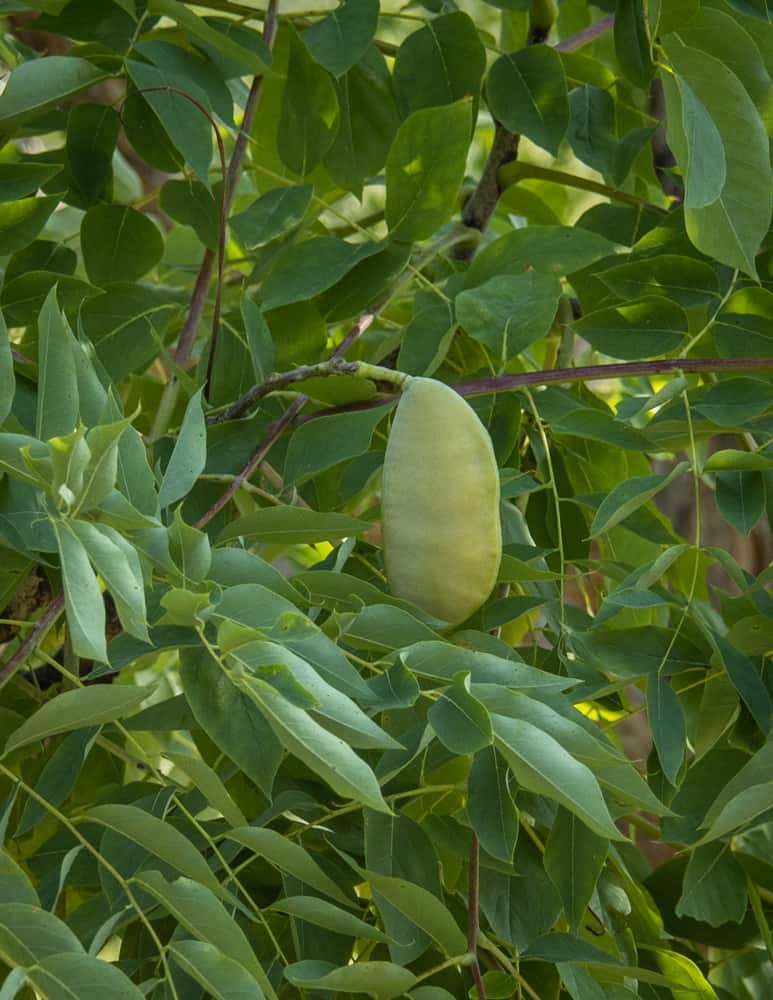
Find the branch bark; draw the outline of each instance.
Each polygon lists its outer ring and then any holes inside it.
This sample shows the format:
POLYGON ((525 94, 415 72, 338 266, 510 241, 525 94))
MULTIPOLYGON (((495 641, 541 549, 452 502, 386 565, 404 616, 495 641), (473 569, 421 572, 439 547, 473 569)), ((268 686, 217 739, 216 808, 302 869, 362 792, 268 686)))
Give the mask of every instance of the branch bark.
MULTIPOLYGON (((197 276, 189 308, 178 341, 174 358, 177 365, 183 365, 190 355, 204 307, 212 274, 215 257, 213 251, 207 249, 203 256, 197 276)), ((244 115, 224 181, 225 185, 225 213, 228 214, 238 178, 246 151, 249 135, 259 100, 263 82, 263 76, 256 76, 253 80, 244 111, 244 115)), ((276 33, 278 0, 270 0, 264 20, 263 39, 271 49, 276 33)))
POLYGON ((60 593, 51 601, 26 638, 7 662, 0 667, 0 689, 8 681, 31 653, 42 640, 49 629, 64 609, 64 594, 60 593))

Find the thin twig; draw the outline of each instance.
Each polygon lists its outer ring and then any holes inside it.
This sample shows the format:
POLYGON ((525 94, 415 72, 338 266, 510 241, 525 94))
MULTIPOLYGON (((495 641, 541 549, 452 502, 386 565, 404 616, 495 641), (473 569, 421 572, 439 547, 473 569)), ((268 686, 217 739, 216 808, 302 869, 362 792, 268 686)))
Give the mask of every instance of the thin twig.
MULTIPOLYGON (((196 280, 189 308, 179 337, 175 354, 175 362, 181 366, 189 357, 204 307, 213 267, 214 255, 208 248, 204 253, 196 280)), ((249 139, 249 134, 256 110, 262 88, 263 76, 255 76, 245 106, 242 124, 236 140, 224 183, 225 211, 227 216, 231 203, 249 139)), ((278 0, 269 0, 264 20, 263 39, 271 49, 276 33, 278 0)))
POLYGON ((337 358, 330 361, 317 364, 305 365, 291 371, 271 373, 264 381, 253 386, 238 399, 219 412, 208 415, 205 422, 210 425, 237 419, 251 409, 254 404, 272 392, 286 388, 295 383, 313 377, 326 377, 350 374, 357 374, 358 366, 356 362, 347 362, 337 358))
POLYGON ((0 667, 0 688, 7 682, 18 668, 42 640, 50 627, 61 613, 64 607, 64 594, 60 593, 52 599, 32 630, 16 651, 5 664, 0 667))
POLYGON ((307 400, 306 396, 299 394, 282 414, 269 425, 263 438, 244 467, 233 479, 224 492, 194 525, 197 529, 201 529, 215 517, 238 491, 241 486, 254 472, 269 452, 272 446, 282 433, 292 422, 307 400))
POLYGON ((468 893, 468 952, 474 956, 471 969, 479 1000, 486 1000, 486 993, 477 954, 478 946, 478 936, 480 927, 479 908, 479 844, 477 835, 473 830, 470 835, 470 847, 468 893))
MULTIPOLYGON (((559 383, 587 382, 643 375, 647 376, 674 372, 684 372, 690 374, 773 370, 773 358, 737 359, 697 358, 688 359, 672 358, 652 361, 618 363, 497 375, 451 384, 451 388, 464 397, 511 391, 530 386, 541 386, 559 383)), ((299 424, 318 417, 380 407, 395 397, 386 393, 380 393, 370 399, 322 409, 299 419, 294 423, 299 424)), ((324 362, 314 373, 319 376, 324 368, 324 362)), ((334 375, 339 373, 331 370, 329 374, 334 375)), ((280 376, 271 376, 279 380, 280 376)))

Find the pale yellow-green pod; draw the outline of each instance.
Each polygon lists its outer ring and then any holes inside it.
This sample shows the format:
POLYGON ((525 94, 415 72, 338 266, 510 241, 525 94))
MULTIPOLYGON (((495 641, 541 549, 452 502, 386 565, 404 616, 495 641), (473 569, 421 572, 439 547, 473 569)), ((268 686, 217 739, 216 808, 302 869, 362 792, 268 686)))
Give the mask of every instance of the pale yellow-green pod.
POLYGON ((473 409, 454 390, 434 379, 413 377, 400 399, 390 433, 384 463, 382 495, 382 516, 385 566, 390 589, 395 596, 408 600, 429 614, 450 624, 461 623, 480 607, 492 591, 497 578, 502 548, 499 508, 499 475, 490 437, 473 409))

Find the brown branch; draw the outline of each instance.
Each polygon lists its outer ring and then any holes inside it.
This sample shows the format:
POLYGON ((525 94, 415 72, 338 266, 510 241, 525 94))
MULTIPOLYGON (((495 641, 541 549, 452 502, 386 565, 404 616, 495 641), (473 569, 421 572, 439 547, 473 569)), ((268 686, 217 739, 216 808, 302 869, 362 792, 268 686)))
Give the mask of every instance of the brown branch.
POLYGON ((477 953, 478 946, 479 920, 479 844, 477 835, 473 830, 470 835, 470 848, 468 894, 468 951, 474 958, 472 962, 471 969, 477 992, 478 1000, 486 1000, 486 993, 477 953))
MULTIPOLYGON (((190 355, 199 323, 202 315, 213 268, 214 253, 207 248, 203 256, 197 276, 189 308, 178 341, 175 353, 175 362, 179 365, 183 365, 190 355)), ((245 106, 243 119, 224 181, 224 201, 226 218, 230 207, 249 139, 249 135, 262 88, 263 76, 255 76, 245 106)), ((277 12, 278 0, 270 0, 264 19, 263 39, 271 49, 276 34, 277 12)))
POLYGON ((28 635, 8 661, 0 667, 0 688, 9 680, 18 668, 42 640, 48 630, 64 609, 64 593, 59 593, 49 604, 28 635))
MULTIPOLYGON (((617 363, 561 369, 542 370, 512 374, 498 375, 451 384, 451 388, 464 397, 511 391, 524 387, 576 382, 587 382, 641 375, 645 376, 678 372, 692 374, 773 370, 773 358, 737 359, 693 358, 617 363)), ((323 409, 297 420, 295 425, 324 416, 379 407, 394 399, 394 395, 382 393, 367 400, 323 409)))

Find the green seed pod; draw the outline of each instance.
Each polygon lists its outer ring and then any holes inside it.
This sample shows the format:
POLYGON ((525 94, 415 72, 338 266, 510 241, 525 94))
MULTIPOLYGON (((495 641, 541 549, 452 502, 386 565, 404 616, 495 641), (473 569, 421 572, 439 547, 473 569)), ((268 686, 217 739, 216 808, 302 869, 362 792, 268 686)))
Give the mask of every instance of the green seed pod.
POLYGON ((472 408, 453 389, 431 378, 413 378, 399 401, 388 442, 383 470, 382 517, 386 571, 392 593, 413 603, 432 616, 454 625, 465 620, 487 599, 496 581, 502 549, 499 510, 499 474, 489 435, 472 408))

